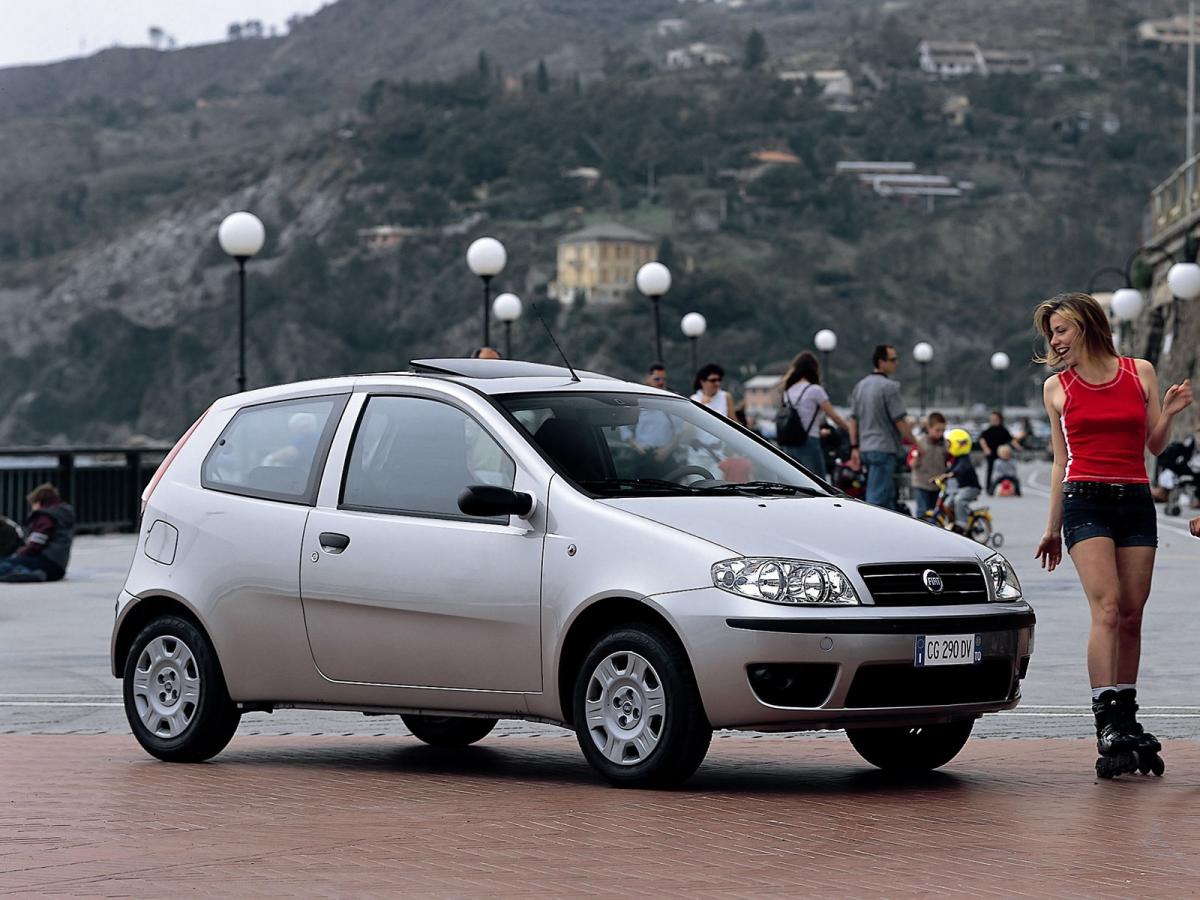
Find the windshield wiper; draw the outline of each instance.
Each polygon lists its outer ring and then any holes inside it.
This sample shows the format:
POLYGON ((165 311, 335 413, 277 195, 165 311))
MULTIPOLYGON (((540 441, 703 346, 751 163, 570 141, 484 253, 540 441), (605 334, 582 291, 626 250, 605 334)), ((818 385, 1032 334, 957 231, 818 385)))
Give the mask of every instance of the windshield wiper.
POLYGON ((685 493, 693 493, 692 489, 686 485, 662 479, 648 478, 613 478, 609 479, 599 479, 583 480, 578 483, 592 491, 601 491, 619 489, 637 489, 656 492, 685 493))
POLYGON ((693 486, 692 490, 708 493, 783 493, 816 497, 829 496, 828 492, 809 487, 769 481, 751 481, 740 483, 706 484, 693 486))

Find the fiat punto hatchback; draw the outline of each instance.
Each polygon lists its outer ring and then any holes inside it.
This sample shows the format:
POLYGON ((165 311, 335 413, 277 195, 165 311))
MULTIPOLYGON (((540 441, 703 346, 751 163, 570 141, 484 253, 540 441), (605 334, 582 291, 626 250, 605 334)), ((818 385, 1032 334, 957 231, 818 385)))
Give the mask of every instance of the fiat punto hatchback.
POLYGON ((365 375, 267 388, 218 400, 176 445, 147 488, 136 556, 118 605, 110 650, 132 731, 148 753, 167 761, 203 761, 228 744, 243 712, 296 707, 399 714, 417 739, 448 748, 484 739, 499 719, 527 719, 572 727, 587 760, 616 784, 663 785, 685 781, 703 760, 714 729, 781 731, 844 728, 857 752, 878 767, 912 771, 941 766, 962 749, 979 715, 1016 706, 1032 650, 1034 619, 1010 563, 967 538, 842 496, 746 429, 684 398, 602 376, 517 361, 426 360, 407 373, 365 375))

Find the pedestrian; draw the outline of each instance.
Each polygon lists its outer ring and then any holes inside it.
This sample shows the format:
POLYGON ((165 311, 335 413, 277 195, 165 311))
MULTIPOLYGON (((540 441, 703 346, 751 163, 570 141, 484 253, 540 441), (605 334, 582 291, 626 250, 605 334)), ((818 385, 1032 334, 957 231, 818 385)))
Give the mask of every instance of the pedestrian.
POLYGON ((946 436, 947 444, 952 463, 947 473, 951 479, 946 502, 951 506, 954 517, 952 528, 956 533, 965 534, 971 510, 971 502, 978 498, 981 488, 979 480, 970 456, 972 442, 969 434, 964 428, 954 428, 946 436))
POLYGON ((40 484, 26 496, 32 510, 26 522, 24 543, 10 556, 0 557, 0 582, 40 582, 61 580, 64 576, 69 560, 76 520, 74 509, 63 501, 56 488, 49 484, 40 484))
MULTIPOLYGON (((683 422, 662 410, 644 408, 639 411, 638 420, 634 426, 622 426, 619 433, 634 451, 636 477, 658 479, 669 473, 678 466, 675 455, 680 445, 684 430, 683 422)), ((649 387, 666 390, 667 373, 664 364, 655 362, 649 366, 643 382, 649 387)))
POLYGON ((1189 380, 1169 387, 1160 406, 1158 381, 1153 365, 1146 360, 1120 357, 1114 350, 1110 325, 1100 305, 1088 294, 1072 293, 1057 296, 1037 306, 1033 320, 1047 347, 1036 360, 1058 370, 1044 382, 1044 403, 1051 425, 1053 460, 1048 522, 1034 555, 1049 572, 1060 565, 1064 541, 1089 603, 1091 622, 1086 653, 1098 746, 1097 774, 1108 775, 1129 769, 1113 769, 1131 749, 1154 756, 1160 744, 1136 722, 1136 688, 1140 660, 1143 611, 1148 598, 1157 544, 1156 516, 1145 465, 1145 450, 1157 456, 1168 443, 1173 419, 1193 402, 1189 380))
POLYGON ((471 358, 476 359, 502 359, 501 354, 495 349, 489 346, 482 346, 474 349, 471 354, 471 358))
POLYGON ((985 484, 989 495, 994 494, 993 471, 999 448, 1005 446, 1015 447, 1021 450, 1021 445, 1004 424, 1003 413, 999 410, 992 410, 990 414, 990 424, 979 436, 979 445, 986 462, 985 484))
POLYGON ((945 438, 946 420, 944 415, 937 411, 931 411, 926 418, 922 435, 915 439, 916 461, 912 469, 912 486, 917 505, 916 516, 920 518, 934 509, 939 491, 934 479, 945 474, 948 454, 945 438))
POLYGON ((735 419, 735 409, 732 395, 720 387, 725 373, 721 366, 714 363, 708 363, 699 369, 694 378, 692 400, 714 411, 731 419, 735 419))
POLYGON ((912 438, 899 386, 891 377, 898 367, 899 358, 894 346, 885 344, 876 346, 872 356, 873 371, 855 385, 851 398, 851 413, 848 427, 851 443, 850 466, 855 469, 865 464, 867 471, 866 502, 892 510, 897 508, 895 474, 904 457, 904 441, 912 438))
POLYGON ((781 383, 784 401, 795 409, 804 430, 802 443, 780 443, 781 449, 822 479, 828 479, 828 472, 821 437, 821 427, 828 421, 841 428, 848 428, 848 424, 832 406, 828 393, 821 384, 821 367, 816 355, 810 351, 803 351, 794 358, 781 383))
POLYGON ((1021 488, 1017 465, 1012 454, 1012 448, 1007 445, 1001 445, 997 450, 992 479, 989 483, 991 487, 990 494, 994 494, 996 488, 1000 486, 1002 482, 1008 481, 1012 488, 1012 495, 1021 496, 1021 488))

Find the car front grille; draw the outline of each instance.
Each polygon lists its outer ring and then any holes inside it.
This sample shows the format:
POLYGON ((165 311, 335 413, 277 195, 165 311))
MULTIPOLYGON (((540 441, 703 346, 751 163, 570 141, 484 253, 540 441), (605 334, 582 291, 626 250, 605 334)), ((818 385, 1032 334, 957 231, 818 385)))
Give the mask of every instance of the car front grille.
POLYGON ((985 659, 980 664, 967 666, 915 667, 911 664, 873 664, 861 666, 856 673, 845 701, 846 708, 879 708, 995 702, 1011 699, 1017 684, 1012 661, 1005 659, 985 659))
POLYGON ((935 563, 904 563, 863 565, 857 570, 864 580, 876 606, 920 606, 985 603, 990 599, 983 571, 979 564, 967 562, 939 562, 935 563), (931 591, 926 584, 924 574, 927 570, 934 572, 941 578, 943 589, 939 592, 931 591))

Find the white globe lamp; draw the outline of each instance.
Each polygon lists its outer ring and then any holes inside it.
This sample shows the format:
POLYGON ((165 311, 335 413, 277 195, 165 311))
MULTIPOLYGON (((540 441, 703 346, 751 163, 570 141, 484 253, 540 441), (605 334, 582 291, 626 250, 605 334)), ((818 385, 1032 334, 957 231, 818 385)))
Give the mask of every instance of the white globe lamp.
POLYGON ((1200 297, 1200 266, 1195 263, 1184 262, 1172 265, 1167 274, 1168 284, 1173 296, 1185 300, 1194 300, 1200 297))
POLYGON ((247 261, 261 250, 265 241, 265 229, 259 217, 245 211, 237 211, 225 217, 218 227, 218 241, 223 251, 235 259, 238 265, 239 292, 238 339, 238 366, 237 383, 239 393, 246 390, 246 289, 245 266, 247 261))
POLYGON ((506 292, 497 296, 492 304, 492 310, 497 319, 505 325, 505 358, 512 359, 511 343, 511 333, 512 323, 522 316, 523 304, 519 297, 512 293, 506 292))
POLYGON ((837 348, 837 336, 831 329, 821 329, 814 335, 814 344, 816 348, 823 353, 828 354, 837 348))
POLYGON ((477 239, 470 244, 467 251, 467 264, 471 271, 483 281, 482 346, 490 346, 490 283, 492 278, 503 270, 507 261, 506 251, 502 243, 493 237, 485 236, 477 239))
POLYGON ((927 342, 918 342, 913 349, 913 356, 920 366, 920 386, 921 416, 925 415, 927 402, 926 383, 926 367, 933 357, 934 353, 932 345, 927 342))
POLYGON ((684 336, 688 338, 691 346, 691 354, 692 368, 694 372, 698 370, 698 361, 697 357, 698 339, 706 332, 707 324, 705 317, 697 312, 690 312, 682 317, 680 325, 684 336))
POLYGON ((1144 303, 1141 292, 1135 289, 1126 287, 1119 289, 1113 293, 1110 302, 1110 307, 1115 317, 1122 322, 1128 322, 1136 319, 1143 309, 1144 303))
POLYGON ((662 362, 662 351, 661 330, 659 310, 659 300, 671 287, 671 274, 669 269, 660 262, 652 261, 641 266, 635 276, 635 282, 638 290, 652 301, 654 316, 656 360, 662 362))

